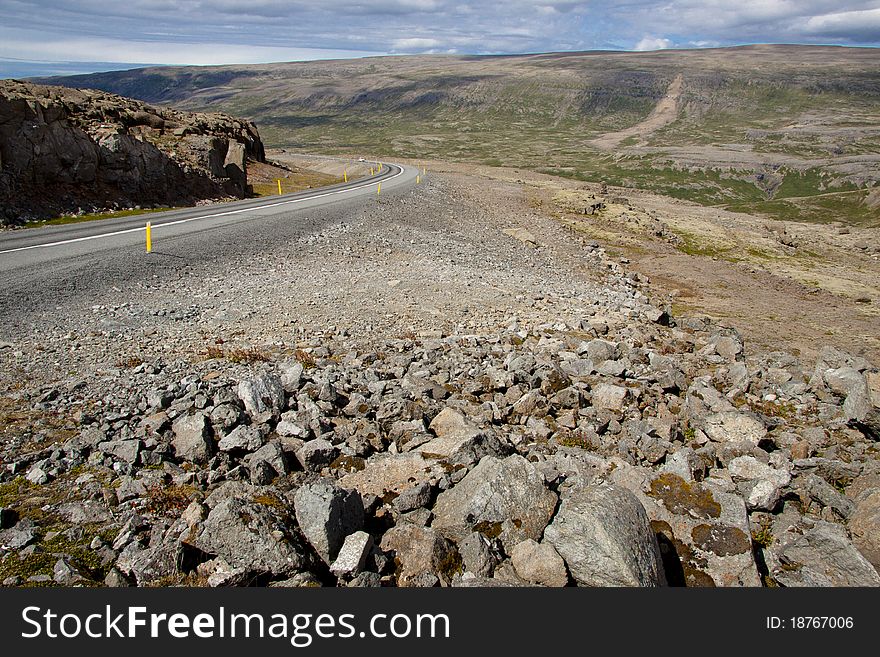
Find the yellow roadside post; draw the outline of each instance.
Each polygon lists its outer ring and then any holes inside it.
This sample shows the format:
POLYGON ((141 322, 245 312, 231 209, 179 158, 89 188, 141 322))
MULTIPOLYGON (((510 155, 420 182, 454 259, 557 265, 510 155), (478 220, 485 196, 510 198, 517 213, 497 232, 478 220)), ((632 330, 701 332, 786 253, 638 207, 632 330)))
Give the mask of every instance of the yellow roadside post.
POLYGON ((348 181, 347 174, 347 170, 344 170, 344 182, 347 183, 348 181))
POLYGON ((151 223, 147 221, 146 228, 146 252, 150 254, 152 250, 151 229, 151 223))
POLYGON ((374 167, 370 167, 370 174, 371 176, 375 175, 374 167))
POLYGON ((278 195, 282 195, 282 186, 281 179, 277 179, 278 191, 278 195))
POLYGON ((377 186, 377 196, 379 196, 381 191, 381 184, 380 182, 377 186))
POLYGON ((417 178, 416 183, 419 184, 420 184, 420 175, 417 174, 417 178))
POLYGON ((381 161, 378 165, 378 170, 381 174, 382 169, 382 165, 381 161))

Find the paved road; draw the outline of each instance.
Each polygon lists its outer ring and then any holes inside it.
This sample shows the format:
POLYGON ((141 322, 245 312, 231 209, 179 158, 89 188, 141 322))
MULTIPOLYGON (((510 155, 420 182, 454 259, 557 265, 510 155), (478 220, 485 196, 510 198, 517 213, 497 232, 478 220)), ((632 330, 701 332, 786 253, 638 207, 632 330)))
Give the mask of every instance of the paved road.
POLYGON ((61 310, 77 306, 102 303, 109 290, 118 289, 132 290, 134 295, 152 280, 170 281, 217 272, 221 278, 226 264, 259 260, 262 254, 300 240, 331 225, 361 215, 381 217, 381 206, 415 187, 417 169, 387 164, 377 176, 299 193, 154 214, 13 231, 0 232, 0 339, 10 339, 32 321, 41 322, 61 310), (153 254, 145 253, 145 224, 148 219, 153 225, 153 254), (381 183, 381 196, 377 197, 377 185, 381 183))
MULTIPOLYGON (((145 252, 145 223, 151 221, 154 251, 160 251, 180 238, 209 230, 217 232, 244 222, 256 222, 282 216, 293 222, 318 208, 347 207, 353 199, 365 200, 377 196, 377 185, 382 184, 382 195, 412 185, 418 173, 416 169, 391 164, 383 166, 383 171, 375 176, 304 192, 145 215, 14 231, 0 232, 0 274, 51 263, 73 259, 107 250, 117 250, 140 246, 145 252)), ((203 248, 211 248, 206 242, 203 248)))

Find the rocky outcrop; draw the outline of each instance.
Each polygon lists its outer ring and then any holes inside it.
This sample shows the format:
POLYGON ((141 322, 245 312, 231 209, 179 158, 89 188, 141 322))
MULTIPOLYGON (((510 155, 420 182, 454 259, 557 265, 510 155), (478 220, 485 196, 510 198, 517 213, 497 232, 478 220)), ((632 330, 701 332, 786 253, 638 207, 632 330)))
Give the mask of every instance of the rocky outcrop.
POLYGON ((247 160, 265 161, 265 152, 255 125, 223 114, 194 114, 160 108, 104 92, 43 86, 7 80, 0 82, 0 222, 11 224, 77 211, 144 205, 183 205, 210 198, 247 196, 247 160))
MULTIPOLYGON (((872 431, 878 407, 876 367, 863 358, 827 348, 809 365, 782 351, 753 355, 736 331, 703 317, 673 317, 651 304, 621 268, 596 249, 591 257, 606 270, 619 272, 602 295, 583 296, 577 314, 531 325, 513 322, 486 333, 357 338, 320 328, 291 353, 269 351, 253 362, 154 356, 134 367, 106 368, 105 341, 76 353, 102 369, 93 377, 21 383, 0 408, 9 417, 63 418, 57 429, 14 421, 0 448, 0 562, 3 586, 42 584, 140 586, 167 583, 292 586, 637 586, 642 587, 879 586, 880 468, 872 431)), ((46 366, 72 345, 69 335, 41 338, 26 362, 46 366)), ((4 358, 18 346, 0 344, 4 358)))

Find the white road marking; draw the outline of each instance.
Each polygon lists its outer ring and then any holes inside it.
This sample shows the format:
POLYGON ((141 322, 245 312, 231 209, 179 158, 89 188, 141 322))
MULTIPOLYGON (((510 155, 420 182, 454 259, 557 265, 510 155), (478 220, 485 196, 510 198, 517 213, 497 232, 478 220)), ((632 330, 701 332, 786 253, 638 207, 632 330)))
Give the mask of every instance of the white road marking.
MULTIPOLYGON (((379 181, 315 195, 304 198, 287 200, 265 205, 188 218, 152 225, 154 231, 158 228, 188 223, 194 221, 222 217, 292 204, 354 191, 382 183, 379 181)), ((146 226, 89 236, 75 238, 54 242, 14 248, 0 251, 0 255, 41 248, 45 248, 92 240, 145 231, 146 226)), ((404 173, 405 169, 401 167, 398 173, 384 180, 392 180, 404 173)))

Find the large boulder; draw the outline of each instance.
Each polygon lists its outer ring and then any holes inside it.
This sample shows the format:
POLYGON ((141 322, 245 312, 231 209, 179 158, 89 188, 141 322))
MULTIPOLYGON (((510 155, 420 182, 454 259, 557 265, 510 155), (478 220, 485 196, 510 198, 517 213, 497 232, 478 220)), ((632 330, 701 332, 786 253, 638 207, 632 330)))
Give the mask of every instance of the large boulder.
POLYGON ((250 499, 235 496, 227 498, 215 505, 206 518, 188 539, 190 544, 208 554, 220 557, 234 568, 243 570, 254 575, 288 576, 306 567, 309 563, 306 552, 285 511, 277 505, 263 503, 260 497, 250 499))
POLYGON ((391 528, 383 537, 381 543, 382 550, 393 554, 396 570, 396 579, 399 587, 428 587, 437 586, 442 582, 448 584, 455 575, 461 572, 462 562, 454 544, 432 528, 427 528, 408 523, 404 523, 391 528))
POLYGON ((281 380, 276 374, 266 373, 254 378, 241 381, 237 388, 237 394, 254 423, 259 424, 280 416, 285 407, 286 395, 281 380))
POLYGON ((750 523, 745 502, 729 482, 721 480, 688 481, 673 472, 655 472, 649 469, 632 466, 615 458, 615 467, 609 478, 611 482, 629 489, 642 504, 660 545, 667 580, 670 585, 703 586, 761 586, 761 580, 753 555, 750 523))
POLYGON ((462 540, 475 530, 491 538, 499 538, 505 546, 511 547, 526 539, 539 540, 556 507, 557 495, 546 487, 543 475, 534 465, 519 455, 513 455, 503 459, 487 456, 455 486, 439 495, 433 509, 435 517, 431 526, 456 541, 462 540))
POLYGON ((204 463, 211 457, 214 447, 213 441, 209 438, 210 426, 206 417, 203 413, 199 412, 192 415, 179 417, 172 426, 174 437, 172 443, 178 458, 196 463, 204 463))
POLYGON ((437 437, 418 447, 418 451, 426 458, 441 459, 453 465, 470 465, 477 462, 486 455, 503 456, 511 452, 510 447, 502 443, 493 433, 481 430, 456 409, 446 408, 433 419, 429 428, 437 437))
POLYGON ((777 556, 781 565, 770 573, 781 584, 788 587, 843 587, 880 586, 880 576, 873 566, 854 546, 841 526, 819 520, 813 528, 800 535, 794 536, 779 550, 777 556))
POLYGON ((294 495, 294 506, 297 520, 301 530, 321 558, 329 565, 333 563, 347 536, 361 529, 364 522, 364 510, 360 495, 355 491, 345 490, 329 479, 322 479, 313 483, 301 486, 294 495))
POLYGON ((858 499, 854 511, 849 519, 848 527, 852 535, 854 545, 880 573, 880 488, 874 488, 867 491, 858 499))
POLYGON ((666 584, 658 542, 643 506, 631 492, 619 486, 604 484, 577 489, 564 499, 555 518, 545 531, 545 540, 552 545, 565 561, 573 578, 580 586, 628 586, 653 587, 666 584))

